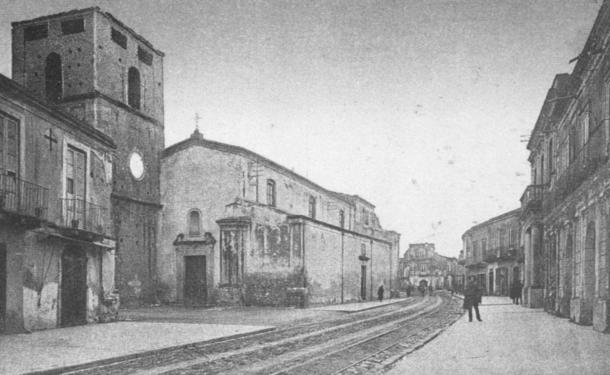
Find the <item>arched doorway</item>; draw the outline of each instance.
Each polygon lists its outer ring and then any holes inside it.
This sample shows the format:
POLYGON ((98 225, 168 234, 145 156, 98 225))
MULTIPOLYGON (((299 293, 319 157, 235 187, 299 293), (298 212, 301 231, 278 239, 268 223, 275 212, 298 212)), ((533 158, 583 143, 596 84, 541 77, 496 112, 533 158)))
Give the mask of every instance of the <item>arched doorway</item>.
POLYGON ((134 67, 130 67, 128 71, 128 105, 135 109, 140 109, 141 89, 141 83, 139 70, 134 67))
POLYGON ((59 102, 63 97, 63 86, 61 57, 56 53, 51 53, 46 57, 45 74, 45 91, 46 99, 51 102, 59 102))

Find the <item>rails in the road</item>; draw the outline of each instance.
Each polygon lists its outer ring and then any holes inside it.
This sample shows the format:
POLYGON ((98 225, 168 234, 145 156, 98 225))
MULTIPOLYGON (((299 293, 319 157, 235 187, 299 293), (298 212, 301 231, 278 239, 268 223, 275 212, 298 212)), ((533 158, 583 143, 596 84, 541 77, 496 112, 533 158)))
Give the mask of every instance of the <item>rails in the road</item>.
MULTIPOLYGON (((270 373, 273 375, 309 373, 313 367, 320 367, 321 362, 323 369, 328 370, 330 364, 330 368, 337 367, 338 362, 345 361, 343 353, 352 353, 356 350, 362 352, 363 347, 369 348, 370 344, 386 336, 395 334, 397 327, 403 323, 412 320, 436 310, 442 304, 442 299, 438 296, 434 298, 434 303, 420 310, 401 319, 394 320, 390 322, 356 334, 338 339, 319 346, 315 348, 315 354, 306 359, 301 355, 290 362, 299 362, 294 364, 290 364, 285 361, 279 365, 283 369, 270 373)), ((248 369, 247 373, 269 373, 268 368, 255 371, 248 369)), ((353 364, 353 360, 347 360, 351 364, 345 368, 349 367, 353 364)))
POLYGON ((270 332, 212 343, 200 343, 190 346, 173 349, 107 365, 83 369, 72 373, 81 374, 234 374, 311 373, 328 374, 348 368, 352 371, 354 366, 363 366, 372 354, 386 355, 391 352, 396 356, 397 350, 392 351, 391 346, 410 337, 415 333, 426 331, 421 325, 435 326, 440 319, 437 315, 447 304, 448 297, 414 298, 397 304, 385 306, 378 309, 346 315, 334 319, 286 327, 270 332))

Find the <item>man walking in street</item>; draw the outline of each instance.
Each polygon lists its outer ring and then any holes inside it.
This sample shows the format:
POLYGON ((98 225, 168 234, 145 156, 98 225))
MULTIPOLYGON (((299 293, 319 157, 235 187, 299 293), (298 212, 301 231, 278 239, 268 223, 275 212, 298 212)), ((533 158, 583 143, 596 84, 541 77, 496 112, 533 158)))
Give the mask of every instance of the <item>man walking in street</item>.
POLYGON ((464 292, 464 303, 463 305, 464 309, 468 310, 469 321, 472 322, 472 309, 474 308, 477 320, 482 321, 479 311, 478 306, 481 301, 482 294, 476 284, 471 280, 468 284, 467 288, 464 292))
POLYGON ((517 280, 515 288, 515 304, 519 305, 520 303, 521 305, 522 295, 522 291, 523 285, 520 280, 517 280))

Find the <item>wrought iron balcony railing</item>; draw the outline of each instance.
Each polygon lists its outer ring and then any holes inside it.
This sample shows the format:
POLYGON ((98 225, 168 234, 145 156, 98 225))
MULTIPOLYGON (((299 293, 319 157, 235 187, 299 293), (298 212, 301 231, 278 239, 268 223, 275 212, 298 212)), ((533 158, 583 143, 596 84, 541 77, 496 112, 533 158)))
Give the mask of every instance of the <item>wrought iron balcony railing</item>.
POLYGON ((502 246, 492 249, 488 250, 485 254, 484 261, 488 263, 493 262, 500 260, 516 260, 519 256, 519 249, 514 246, 502 246))
POLYGON ((525 190, 521 197, 521 206, 523 211, 532 210, 539 210, 542 206, 543 193, 544 189, 544 185, 528 185, 525 190))
POLYGON ((99 234, 108 234, 110 221, 108 208, 77 198, 67 199, 69 198, 59 198, 60 221, 59 225, 66 228, 77 229, 99 234))
POLYGON ((48 189, 44 187, 16 177, 16 175, 8 173, 0 173, 0 211, 4 211, 26 216, 32 217, 43 220, 47 219, 48 203, 48 189))
POLYGON ((549 192, 545 195, 543 203, 543 208, 546 213, 559 204, 578 188, 584 182, 599 170, 601 166, 607 162, 608 158, 605 148, 605 134, 603 130, 603 126, 598 126, 589 136, 589 141, 584 145, 573 159, 565 170, 564 169, 553 183, 549 192))

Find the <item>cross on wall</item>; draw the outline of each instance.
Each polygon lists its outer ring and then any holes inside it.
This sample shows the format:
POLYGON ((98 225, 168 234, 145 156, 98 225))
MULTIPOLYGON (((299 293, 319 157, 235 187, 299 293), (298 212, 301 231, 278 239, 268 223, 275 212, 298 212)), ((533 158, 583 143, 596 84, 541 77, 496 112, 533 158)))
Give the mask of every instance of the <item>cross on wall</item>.
POLYGON ((49 127, 48 135, 46 135, 43 137, 49 140, 49 151, 52 151, 53 149, 53 143, 57 143, 58 142, 57 138, 54 134, 51 127, 50 129, 49 127))

